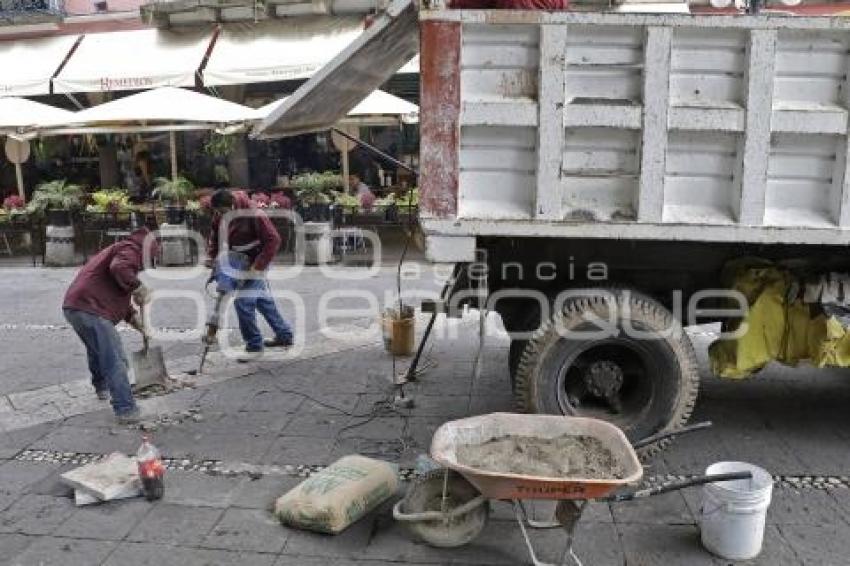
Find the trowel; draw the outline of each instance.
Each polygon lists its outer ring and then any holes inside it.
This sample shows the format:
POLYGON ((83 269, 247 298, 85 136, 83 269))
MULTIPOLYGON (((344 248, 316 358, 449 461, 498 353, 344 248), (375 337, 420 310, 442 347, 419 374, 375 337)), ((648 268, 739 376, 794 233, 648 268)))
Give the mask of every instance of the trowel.
POLYGON ((150 341, 143 313, 145 308, 141 308, 139 315, 141 320, 143 331, 143 347, 141 351, 135 352, 131 352, 130 357, 131 368, 135 377, 135 385, 136 389, 140 390, 153 385, 159 385, 166 386, 169 377, 165 367, 163 352, 161 346, 150 346, 149 341, 150 341))

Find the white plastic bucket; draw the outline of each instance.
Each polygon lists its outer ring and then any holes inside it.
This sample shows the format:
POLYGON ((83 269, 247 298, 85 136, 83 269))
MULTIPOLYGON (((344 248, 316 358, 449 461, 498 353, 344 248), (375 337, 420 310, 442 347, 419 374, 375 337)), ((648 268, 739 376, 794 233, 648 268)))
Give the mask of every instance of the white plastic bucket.
POLYGON ((706 469, 706 475, 732 473, 746 471, 752 472, 752 479, 729 481, 704 485, 700 517, 701 540, 706 549, 719 557, 730 560, 748 560, 756 557, 761 551, 765 526, 766 513, 771 501, 773 482, 769 473, 754 465, 741 462, 722 462, 713 464, 706 469))

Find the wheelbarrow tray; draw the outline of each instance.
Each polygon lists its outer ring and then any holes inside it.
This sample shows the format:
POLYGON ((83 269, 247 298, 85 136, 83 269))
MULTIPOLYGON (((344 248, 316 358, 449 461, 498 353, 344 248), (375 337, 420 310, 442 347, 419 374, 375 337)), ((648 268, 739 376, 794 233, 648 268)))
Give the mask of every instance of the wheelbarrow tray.
POLYGON ((565 499, 592 499, 606 496, 625 485, 638 482, 642 477, 643 469, 634 450, 625 435, 618 427, 603 421, 587 418, 552 415, 535 415, 504 413, 494 413, 486 415, 446 422, 436 432, 431 443, 431 457, 440 464, 461 474, 488 499, 509 500, 536 499, 558 500, 565 499), (457 450, 460 445, 480 444, 505 436, 525 436, 546 439, 559 437, 567 434, 590 436, 597 439, 608 449, 623 467, 625 477, 605 479, 543 477, 490 471, 472 468, 459 463, 457 459, 457 450))

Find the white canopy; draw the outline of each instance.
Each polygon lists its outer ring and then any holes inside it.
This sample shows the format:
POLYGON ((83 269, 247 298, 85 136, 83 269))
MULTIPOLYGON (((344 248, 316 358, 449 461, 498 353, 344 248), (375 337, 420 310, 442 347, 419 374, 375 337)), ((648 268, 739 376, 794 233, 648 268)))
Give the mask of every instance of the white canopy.
MULTIPOLYGON (((364 125, 384 125, 395 124, 400 120, 406 123, 413 123, 418 122, 419 106, 380 90, 376 90, 368 96, 350 111, 342 121, 348 123, 356 123, 364 125)), ((286 96, 256 110, 256 118, 260 120, 265 119, 285 101, 286 96)))
POLYGON ((364 28, 363 19, 356 17, 308 17, 246 25, 232 24, 223 26, 203 73, 203 83, 207 86, 240 84, 308 78, 318 69, 322 67, 360 35, 364 28))
POLYGON ((194 129, 205 129, 217 126, 225 126, 252 120, 255 116, 255 110, 232 102, 181 88, 169 87, 162 87, 129 96, 74 113, 71 120, 66 122, 74 125, 63 129, 56 123, 51 133, 70 133, 96 130, 100 132, 133 130, 138 131, 194 129))
POLYGON ((196 74, 210 45, 213 33, 209 30, 190 30, 179 32, 168 30, 146 29, 139 30, 91 34, 87 34, 59 74, 53 81, 54 91, 59 93, 80 92, 96 92, 149 89, 164 86, 194 86, 196 74))
POLYGON ((34 39, 12 40, 0 42, 0 96, 25 96, 49 94, 51 79, 57 71, 78 39, 80 35, 67 35, 34 39))
POLYGON ((2 97, 0 101, 0 131, 15 131, 19 129, 38 127, 49 124, 69 122, 74 118, 74 113, 66 110, 26 99, 14 97, 2 97))

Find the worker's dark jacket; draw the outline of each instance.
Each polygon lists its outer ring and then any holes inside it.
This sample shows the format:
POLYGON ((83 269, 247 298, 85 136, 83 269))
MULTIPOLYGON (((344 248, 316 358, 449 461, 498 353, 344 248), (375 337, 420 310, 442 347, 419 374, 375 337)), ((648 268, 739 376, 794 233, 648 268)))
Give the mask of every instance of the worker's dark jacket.
MULTIPOLYGON (((109 246, 90 259, 78 273, 65 295, 63 307, 83 311, 109 320, 116 324, 122 320, 129 320, 135 310, 130 305, 131 293, 141 284, 137 274, 143 269, 143 244, 150 231, 144 227, 135 231, 126 239, 109 246)), ((156 254, 158 248, 154 239, 150 237, 151 254, 156 254)))
MULTIPOLYGON (((280 247, 281 239, 277 230, 266 214, 257 208, 249 198, 243 192, 235 192, 234 197, 235 209, 247 212, 247 216, 242 216, 231 219, 227 227, 227 239, 226 243, 230 250, 242 253, 249 257, 253 268, 259 271, 266 270, 280 247)), ((221 242, 219 243, 222 215, 216 215, 213 220, 208 241, 208 251, 210 259, 215 260, 220 250, 221 242)))

